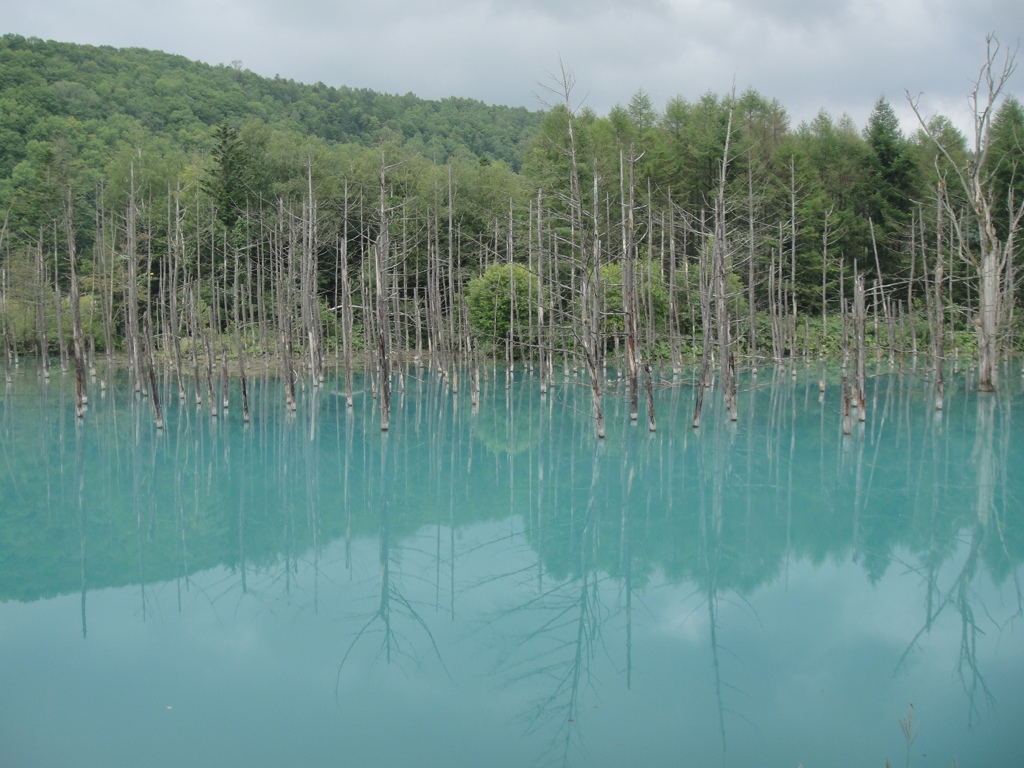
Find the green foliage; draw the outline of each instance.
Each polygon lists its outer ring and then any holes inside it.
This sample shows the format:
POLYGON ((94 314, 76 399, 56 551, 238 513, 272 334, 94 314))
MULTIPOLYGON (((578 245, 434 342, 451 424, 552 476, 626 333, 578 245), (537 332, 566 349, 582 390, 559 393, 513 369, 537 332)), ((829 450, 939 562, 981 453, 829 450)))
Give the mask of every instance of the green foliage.
POLYGON ((991 179, 997 230, 1000 237, 1004 239, 1008 236, 1012 212, 1011 206, 1018 209, 1024 201, 1024 107, 1018 99, 1012 96, 1005 99, 994 116, 989 137, 989 157, 994 169, 991 179))
MULTIPOLYGON (((649 320, 653 322, 655 330, 662 333, 668 329, 669 307, 669 293, 659 265, 648 260, 633 262, 635 288, 639 310, 638 325, 645 325, 649 320)), ((624 305, 623 265, 619 262, 613 262, 602 267, 600 276, 603 295, 603 306, 606 314, 605 329, 608 333, 622 334, 625 330, 624 321, 624 305)))
MULTIPOLYGON (((523 171, 534 188, 550 189, 557 188, 569 193, 573 172, 573 153, 576 159, 575 168, 579 183, 576 193, 580 195, 585 209, 589 200, 595 155, 595 134, 600 132, 595 129, 596 119, 592 113, 571 114, 565 105, 557 104, 549 110, 531 144, 524 160, 523 171), (570 120, 572 124, 572 142, 569 137, 570 120)), ((563 194, 546 204, 558 211, 564 211, 569 199, 563 194)))
MULTIPOLYGON (((7 35, 0 37, 0 239, 8 266, 11 327, 34 328, 33 305, 56 278, 65 289, 69 278, 68 213, 84 291, 109 301, 116 326, 125 324, 128 268, 138 269, 139 306, 169 297, 173 262, 180 298, 183 281, 197 281, 205 305, 223 310, 220 331, 232 322, 235 253, 246 278, 248 309, 262 292, 262 311, 271 325, 287 308, 276 292, 281 264, 315 255, 318 267, 310 285, 322 307, 341 303, 340 262, 345 258, 357 307, 371 306, 374 280, 365 280, 385 218, 391 234, 390 272, 396 325, 410 326, 431 286, 432 311, 458 317, 459 296, 467 297, 473 334, 494 348, 525 345, 538 285, 522 266, 494 265, 528 251, 544 268, 564 334, 580 316, 575 288, 594 257, 602 266, 605 333, 622 333, 621 265, 627 241, 636 258, 640 317, 664 343, 669 327, 668 264, 675 262, 679 328, 692 339, 700 333, 698 263, 711 235, 723 158, 728 141, 724 227, 727 242, 729 309, 733 319, 760 313, 780 299, 806 317, 839 309, 839 285, 857 269, 876 278, 875 244, 883 289, 896 301, 923 296, 923 257, 933 269, 940 192, 956 213, 967 203, 949 180, 950 162, 922 134, 905 139, 891 107, 880 98, 863 132, 845 115, 836 120, 824 112, 791 131, 784 107, 754 91, 722 97, 709 91, 693 102, 678 97, 657 108, 642 89, 604 117, 558 105, 542 114, 455 99, 436 101, 261 77, 239 68, 201 64, 156 52, 71 45, 7 35), (40 291, 32 258, 18 266, 28 253, 45 253, 47 286, 40 291), (626 206, 631 206, 633 230, 623 233, 626 206), (213 286, 226 287, 215 305, 213 286)), ((992 192, 1000 236, 1007 236, 1011 202, 1024 199, 1021 141, 1024 109, 1009 97, 996 114, 990 138, 992 192)), ((945 261, 951 287, 946 298, 969 315, 977 298, 973 277, 955 248, 972 248, 975 230, 946 221, 945 261)), ((938 117, 929 126, 958 166, 967 161, 966 143, 949 121, 938 117)))
POLYGON ((168 138, 188 150, 210 146, 210 128, 257 119, 279 130, 294 130, 335 143, 375 144, 388 133, 443 161, 464 152, 507 162, 518 169, 523 146, 538 126, 543 115, 525 109, 486 105, 476 100, 453 98, 430 102, 408 94, 402 96, 381 94, 365 89, 300 84, 280 77, 264 78, 250 71, 223 65, 212 66, 156 51, 77 45, 6 34, 0 38, 0 140, 6 151, 0 154, 0 177, 5 177, 24 156, 27 140, 52 138, 53 130, 44 126, 48 116, 69 116, 81 122, 91 134, 101 135, 103 123, 129 118, 153 134, 168 138))
MULTIPOLYGON (((38 351, 40 336, 37 311, 38 301, 22 298, 7 298, 2 309, 2 320, 11 340, 20 351, 32 353, 38 351)), ((47 302, 44 309, 48 352, 55 352, 59 347, 58 327, 63 329, 65 348, 69 348, 72 340, 72 313, 70 300, 66 295, 61 298, 61 325, 57 321, 56 296, 52 290, 45 295, 47 302)), ((103 332, 98 299, 91 295, 83 295, 79 303, 84 338, 94 338, 98 349, 103 350, 103 332)))
POLYGON ((214 130, 214 145, 211 151, 213 166, 203 190, 212 197, 220 221, 228 229, 232 228, 246 207, 246 163, 237 131, 223 123, 214 130))
POLYGON ((900 263, 899 247, 899 235, 908 223, 914 197, 914 162, 909 143, 903 136, 896 113, 883 97, 876 104, 865 130, 865 138, 872 152, 872 180, 867 213, 874 226, 878 258, 883 274, 892 273, 900 263))
POLYGON ((945 178, 951 178, 955 167, 961 168, 966 166, 968 151, 966 138, 950 120, 942 115, 929 119, 926 132, 920 128, 915 135, 914 143, 918 166, 917 175, 927 181, 933 181, 936 175, 945 178), (947 154, 953 159, 953 165, 950 164, 947 154))
MULTIPOLYGON (((700 332, 701 312, 700 280, 699 267, 693 263, 688 270, 678 272, 676 287, 676 300, 678 308, 680 329, 685 334, 696 334, 700 332)), ((732 271, 726 271, 726 283, 727 307, 730 318, 734 321, 749 316, 749 307, 744 286, 738 275, 732 271)))
POLYGON ((469 281, 465 293, 471 327, 479 340, 497 349, 507 341, 519 346, 529 341, 530 314, 535 312, 538 300, 538 281, 520 264, 495 263, 488 267, 482 275, 469 281))
POLYGON ((708 91, 694 103, 688 103, 680 97, 669 100, 660 121, 661 131, 653 139, 642 170, 649 173, 659 187, 665 190, 671 189, 675 201, 693 210, 699 210, 707 205, 717 186, 718 170, 724 153, 729 117, 729 102, 708 91))

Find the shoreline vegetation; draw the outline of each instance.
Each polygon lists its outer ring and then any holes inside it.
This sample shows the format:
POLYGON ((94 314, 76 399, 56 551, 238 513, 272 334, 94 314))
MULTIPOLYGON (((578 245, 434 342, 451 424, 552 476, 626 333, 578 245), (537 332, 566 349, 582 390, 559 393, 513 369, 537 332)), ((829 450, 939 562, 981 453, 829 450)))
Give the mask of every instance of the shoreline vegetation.
POLYGON ((118 354, 133 373, 136 392, 151 392, 157 426, 163 426, 156 376, 174 376, 179 398, 194 397, 215 412, 231 375, 241 379, 245 418, 247 374, 278 370, 291 409, 303 380, 318 387, 328 366, 371 373, 383 431, 389 429, 392 374, 399 361, 417 360, 448 377, 464 367, 473 390, 484 360, 536 369, 542 393, 570 369, 585 373, 597 438, 605 436, 603 404, 610 366, 624 382, 635 422, 646 398, 649 429, 656 430, 651 390, 664 369, 677 378, 691 362, 699 369, 693 427, 701 424, 704 393, 714 383, 732 421, 738 420, 735 378, 744 364, 826 357, 842 363, 844 420, 863 419, 866 368, 874 358, 894 369, 921 364, 935 380, 935 408, 943 409, 945 365, 960 356, 975 361, 979 391, 996 391, 1002 362, 1024 347, 1019 232, 1024 215, 1024 108, 1007 90, 1015 59, 990 36, 972 93, 974 135, 964 137, 947 118, 928 116, 918 98, 907 97, 920 122, 916 135, 904 136, 891 104, 880 97, 863 131, 826 113, 793 129, 782 105, 753 91, 672 100, 660 111, 642 90, 603 118, 577 104, 573 72, 564 67, 551 79, 545 112, 505 111, 465 100, 433 102, 260 78, 234 67, 211 67, 152 52, 75 46, 4 34, 0 41, 0 94, 9 108, 0 118, 0 214, 0 335, 8 378, 19 355, 35 354, 49 377, 51 356, 75 376, 79 417, 85 417, 90 369, 118 354))

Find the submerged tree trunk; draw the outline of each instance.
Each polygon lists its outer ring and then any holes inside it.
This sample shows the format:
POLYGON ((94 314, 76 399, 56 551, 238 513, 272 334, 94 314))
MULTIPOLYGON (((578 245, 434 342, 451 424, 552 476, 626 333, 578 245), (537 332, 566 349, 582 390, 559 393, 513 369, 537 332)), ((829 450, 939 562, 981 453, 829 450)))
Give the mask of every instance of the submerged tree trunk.
POLYGON ((946 205, 944 198, 945 188, 944 183, 940 180, 939 189, 939 198, 937 208, 935 274, 934 297, 934 327, 933 356, 935 375, 935 410, 940 411, 944 408, 944 373, 945 347, 944 331, 943 266, 943 244, 944 234, 943 227, 944 219, 943 215, 946 205))
POLYGON ((858 420, 862 422, 866 420, 866 306, 864 276, 860 274, 855 274, 854 283, 854 319, 855 365, 853 396, 853 406, 858 409, 858 420))
POLYGON ((142 374, 139 351, 138 280, 137 225, 136 221, 138 212, 135 186, 134 163, 130 169, 130 179, 129 196, 125 222, 127 269, 127 291, 126 340, 129 370, 134 373, 135 390, 137 394, 140 390, 142 374))
POLYGON ((153 353, 153 337, 150 313, 147 309, 143 318, 145 330, 145 363, 148 376, 150 392, 154 411, 156 429, 162 430, 164 425, 161 406, 155 372, 155 365, 153 353))
POLYGON ((622 154, 620 151, 620 194, 622 210, 622 294, 624 327, 626 339, 626 363, 630 408, 630 419, 635 422, 638 418, 639 402, 639 390, 638 373, 639 363, 636 342, 638 313, 637 288, 635 273, 635 235, 634 216, 635 212, 634 189, 635 182, 634 178, 635 164, 634 149, 631 144, 629 162, 628 197, 622 188, 625 177, 622 154))
POLYGON ((726 206, 725 195, 730 146, 732 119, 732 109, 730 108, 724 149, 720 169, 719 185, 714 218, 715 232, 713 254, 713 281, 715 297, 715 308, 720 364, 721 368, 719 378, 730 421, 737 421, 736 382, 728 303, 726 273, 727 234, 726 223, 726 206))
MULTIPOLYGON (((55 243, 54 248, 54 272, 53 277, 54 281, 53 286, 54 292, 55 312, 56 332, 58 344, 58 349, 60 365, 62 373, 66 373, 67 369, 67 349, 64 328, 62 297, 59 280, 59 270, 57 249, 55 243)), ((56 240, 56 222, 54 228, 54 236, 56 240)))
POLYGON ((38 336, 39 353, 42 363, 44 379, 49 380, 50 376, 49 351, 47 335, 46 310, 47 274, 46 263, 43 254, 43 240, 42 231, 40 231, 37 244, 34 250, 36 258, 36 281, 38 288, 36 300, 36 321, 38 336))
POLYGON ((173 233, 171 241, 170 255, 169 324, 168 333, 170 333, 175 365, 175 371, 179 394, 179 402, 184 403, 186 395, 185 393, 184 378, 180 338, 180 321, 178 307, 178 285, 181 256, 184 250, 182 241, 180 199, 180 188, 175 190, 174 201, 174 210, 173 233))
POLYGON ((593 223, 594 228, 591 257, 583 272, 582 279, 582 303, 584 316, 582 345, 590 379, 592 399, 592 411, 596 426, 598 438, 602 439, 606 436, 602 403, 602 395, 604 372, 604 340, 602 332, 602 311, 600 270, 602 257, 602 250, 597 209, 598 201, 598 178, 595 167, 593 196, 594 200, 593 223))
MULTIPOLYGON (((709 244, 706 240, 700 252, 699 275, 702 339, 702 353, 700 369, 697 384, 697 391, 692 426, 695 430, 700 426, 702 418, 702 412, 705 389, 710 386, 711 368, 713 354, 712 325, 712 304, 711 281, 708 253, 709 244)), ((715 244, 710 243, 712 250, 715 244)))
POLYGON ((644 364, 645 380, 645 387, 647 398, 647 407, 649 431, 656 432, 656 420, 653 390, 653 385, 651 368, 649 360, 645 360, 644 364))
POLYGON ((7 272, 6 268, 0 268, 0 339, 2 337, 5 379, 5 384, 10 384, 12 380, 11 372, 12 360, 12 345, 9 333, 6 302, 7 292, 7 272))
POLYGON ((238 363, 244 423, 249 423, 250 418, 247 381, 245 365, 245 346, 243 342, 243 335, 241 329, 238 286, 240 278, 239 273, 239 250, 234 248, 234 271, 235 275, 233 300, 234 306, 235 343, 238 356, 238 363))
POLYGON ((378 393, 381 416, 381 431, 389 431, 391 404, 391 358, 390 319, 387 303, 389 293, 388 284, 389 273, 388 262, 390 251, 388 224, 388 211, 386 203, 386 174, 387 168, 384 151, 382 147, 379 180, 379 225, 380 229, 374 251, 374 259, 376 298, 377 344, 379 379, 378 393))
POLYGON ((86 388, 85 353, 81 316, 77 269, 77 258, 73 224, 73 205, 72 192, 69 187, 66 191, 64 218, 64 227, 70 267, 70 298, 72 317, 72 351, 74 363, 76 384, 76 416, 83 419, 88 400, 86 388))

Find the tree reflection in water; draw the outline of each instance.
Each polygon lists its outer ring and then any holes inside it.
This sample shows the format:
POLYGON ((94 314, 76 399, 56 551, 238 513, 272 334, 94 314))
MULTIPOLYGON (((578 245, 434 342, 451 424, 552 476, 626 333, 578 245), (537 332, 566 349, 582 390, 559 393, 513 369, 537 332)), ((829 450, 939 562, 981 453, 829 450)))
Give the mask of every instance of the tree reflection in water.
MULTIPOLYGON (((980 576, 981 565, 987 553, 995 563, 1013 561, 1007 540, 1006 509, 1008 477, 1006 459, 1010 454, 1009 442, 1011 414, 1010 400, 988 393, 979 393, 976 397, 976 418, 973 445, 968 464, 976 476, 971 523, 961 532, 967 536, 966 552, 958 566, 951 558, 948 548, 938 548, 933 529, 933 540, 922 569, 927 581, 925 620, 898 662, 897 668, 904 667, 909 657, 943 612, 953 609, 959 617, 961 629, 957 670, 969 702, 968 725, 974 725, 981 716, 978 696, 989 711, 995 710, 996 702, 978 661, 978 640, 987 632, 979 625, 978 614, 984 616, 996 632, 1002 633, 1008 622, 1024 615, 1024 601, 1017 568, 1001 569, 1012 578, 1016 600, 1016 612, 1002 622, 995 619, 999 612, 989 610, 973 588, 973 582, 980 576), (951 584, 943 588, 940 584, 940 572, 947 563, 955 568, 951 584), (1003 444, 996 443, 996 418, 998 412, 1003 422, 1003 444)), ((932 442, 934 453, 942 450, 941 432, 942 418, 939 414, 934 421, 932 442)), ((935 481, 933 495, 942 486, 935 481)), ((939 500, 934 500, 933 509, 939 509, 939 500)))
POLYGON ((388 434, 381 435, 371 394, 362 392, 351 409, 328 389, 303 394, 298 412, 281 413, 277 382, 253 380, 251 424, 238 428, 167 398, 167 430, 156 438, 143 399, 131 395, 131 383, 115 382, 76 429, 56 381, 39 391, 34 413, 3 402, 0 478, 0 555, 19 566, 0 574, 0 598, 29 601, 60 593, 80 596, 81 635, 94 642, 95 618, 85 616, 91 590, 132 585, 134 618, 146 622, 159 608, 160 583, 174 581, 179 612, 201 571, 206 603, 234 602, 231 612, 311 605, 313 614, 342 615, 330 667, 339 699, 348 696, 349 670, 376 660, 406 668, 444 670, 471 648, 523 706, 517 713, 522 729, 562 765, 595 757, 597 705, 650 694, 651 677, 682 678, 706 651, 708 679, 687 678, 665 706, 675 718, 671 745, 707 738, 689 721, 688 701, 711 701, 715 750, 734 752, 748 723, 760 725, 753 680, 743 669, 762 626, 763 595, 776 583, 787 589, 792 574, 850 561, 873 586, 898 568, 918 575, 922 618, 900 634, 899 650, 882 664, 906 674, 943 616, 960 624, 956 659, 972 726, 997 704, 989 648, 1021 613, 1021 478, 1015 471, 1022 448, 1012 441, 1013 392, 979 395, 960 376, 947 379, 944 410, 937 415, 928 382, 879 372, 868 381, 870 416, 844 437, 839 416, 838 372, 794 363, 741 386, 739 425, 730 427, 719 405, 709 409, 698 432, 688 428, 694 392, 685 385, 659 389, 659 432, 631 427, 624 403, 610 390, 603 403, 608 429, 605 441, 594 440, 588 389, 568 373, 541 398, 527 371, 509 386, 495 370, 473 391, 456 393, 448 376, 411 367, 399 380, 388 434), (652 601, 697 640, 674 645, 677 655, 651 656, 652 601), (986 605, 981 585, 1007 583, 1011 606, 986 605), (665 607, 668 592, 685 596, 665 607))

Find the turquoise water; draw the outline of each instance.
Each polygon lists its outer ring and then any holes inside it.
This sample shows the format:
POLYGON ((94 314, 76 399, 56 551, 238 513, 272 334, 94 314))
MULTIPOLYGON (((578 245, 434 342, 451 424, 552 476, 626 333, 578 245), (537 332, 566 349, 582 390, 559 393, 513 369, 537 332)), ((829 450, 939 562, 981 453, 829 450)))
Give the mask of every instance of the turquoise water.
POLYGON ((709 766, 949 766, 998 768, 1024 765, 1024 636, 1020 582, 1024 568, 1024 432, 1013 421, 1024 410, 1019 373, 995 396, 977 396, 967 372, 947 382, 945 411, 937 416, 924 372, 899 376, 882 369, 869 380, 867 419, 844 438, 840 427, 838 374, 800 365, 743 379, 738 425, 726 423, 717 394, 708 395, 702 429, 691 430, 694 389, 667 381, 655 391, 658 432, 630 423, 624 395, 606 397, 608 438, 596 441, 583 379, 569 378, 544 397, 531 373, 490 370, 475 409, 465 373, 459 389, 432 372, 410 369, 397 381, 390 432, 382 436, 373 396, 359 378, 353 408, 346 409, 340 380, 300 392, 298 412, 286 412, 282 388, 274 379, 251 381, 252 423, 243 425, 238 400, 215 420, 164 382, 165 430, 156 432, 150 407, 121 376, 101 395, 95 382, 86 420, 75 423, 72 376, 47 383, 24 367, 0 400, 0 763, 20 766, 709 766))

